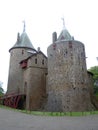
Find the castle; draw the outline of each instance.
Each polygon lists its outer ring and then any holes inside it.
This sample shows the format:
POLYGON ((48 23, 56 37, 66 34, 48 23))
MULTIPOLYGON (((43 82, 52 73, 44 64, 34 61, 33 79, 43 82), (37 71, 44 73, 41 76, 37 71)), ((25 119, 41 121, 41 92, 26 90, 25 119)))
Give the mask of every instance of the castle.
POLYGON ((70 34, 66 28, 64 28, 61 32, 58 38, 57 39, 57 34, 55 31, 53 34, 52 39, 52 44, 48 47, 47 52, 47 57, 38 47, 38 50, 35 49, 30 40, 24 28, 23 34, 22 32, 21 36, 18 32, 17 39, 17 40, 14 46, 9 50, 10 54, 10 59, 9 72, 8 81, 7 94, 9 94, 13 93, 18 95, 22 95, 18 103, 17 107, 23 108, 29 110, 34 110, 55 111, 82 111, 91 110, 93 106, 91 102, 92 86, 92 74, 88 72, 87 73, 86 62, 85 49, 84 44, 79 41, 74 40, 74 39, 70 34))

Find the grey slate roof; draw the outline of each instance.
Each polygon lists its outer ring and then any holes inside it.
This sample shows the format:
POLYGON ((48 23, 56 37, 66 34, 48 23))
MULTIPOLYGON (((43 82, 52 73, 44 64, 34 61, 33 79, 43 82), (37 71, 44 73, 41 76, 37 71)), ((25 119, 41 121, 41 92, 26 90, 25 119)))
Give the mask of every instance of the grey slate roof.
POLYGON ((66 28, 62 30, 57 40, 57 41, 66 40, 67 41, 68 40, 72 40, 72 37, 66 28))
POLYGON ((29 48, 35 50, 35 49, 32 44, 27 34, 25 33, 27 32, 23 32, 20 37, 18 32, 17 40, 15 44, 9 51, 16 48, 29 48))

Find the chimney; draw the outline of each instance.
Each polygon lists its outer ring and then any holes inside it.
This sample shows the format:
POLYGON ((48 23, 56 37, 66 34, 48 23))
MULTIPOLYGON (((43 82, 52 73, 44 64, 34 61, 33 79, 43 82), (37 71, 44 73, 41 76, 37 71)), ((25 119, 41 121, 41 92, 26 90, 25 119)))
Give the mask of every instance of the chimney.
POLYGON ((37 48, 38 52, 40 52, 40 47, 37 48))
POLYGON ((52 35, 52 41, 53 43, 57 41, 57 33, 55 31, 52 35))

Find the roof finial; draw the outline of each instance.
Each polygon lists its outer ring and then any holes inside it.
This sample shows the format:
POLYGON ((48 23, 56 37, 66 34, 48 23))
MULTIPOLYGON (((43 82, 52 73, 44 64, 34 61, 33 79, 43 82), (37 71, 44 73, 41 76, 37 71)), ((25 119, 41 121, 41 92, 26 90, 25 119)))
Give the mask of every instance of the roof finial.
POLYGON ((65 29, 65 21, 64 17, 61 18, 63 22, 63 29, 65 29))
POLYGON ((23 28, 23 32, 25 32, 26 25, 25 24, 25 20, 23 21, 24 27, 23 28))

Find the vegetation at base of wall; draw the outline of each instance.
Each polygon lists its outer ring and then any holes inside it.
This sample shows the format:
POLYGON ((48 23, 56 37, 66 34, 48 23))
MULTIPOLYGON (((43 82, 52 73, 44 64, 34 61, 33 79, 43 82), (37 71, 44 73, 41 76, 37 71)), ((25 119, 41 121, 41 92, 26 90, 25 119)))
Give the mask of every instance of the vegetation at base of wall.
MULTIPOLYGON (((85 116, 89 115, 98 114, 98 111, 82 112, 45 112, 31 111, 32 112, 29 111, 27 112, 33 115, 47 116, 85 116)), ((26 112, 25 110, 24 112, 26 112)), ((23 111, 22 110, 22 112, 23 112, 23 111)))
POLYGON ((0 80, 0 96, 3 96, 4 94, 4 90, 2 86, 3 84, 0 80))
POLYGON ((27 114, 39 116, 85 116, 98 114, 98 111, 92 111, 78 112, 46 112, 34 111, 22 110, 11 108, 6 106, 0 105, 0 108, 2 108, 10 110, 16 111, 27 114))

